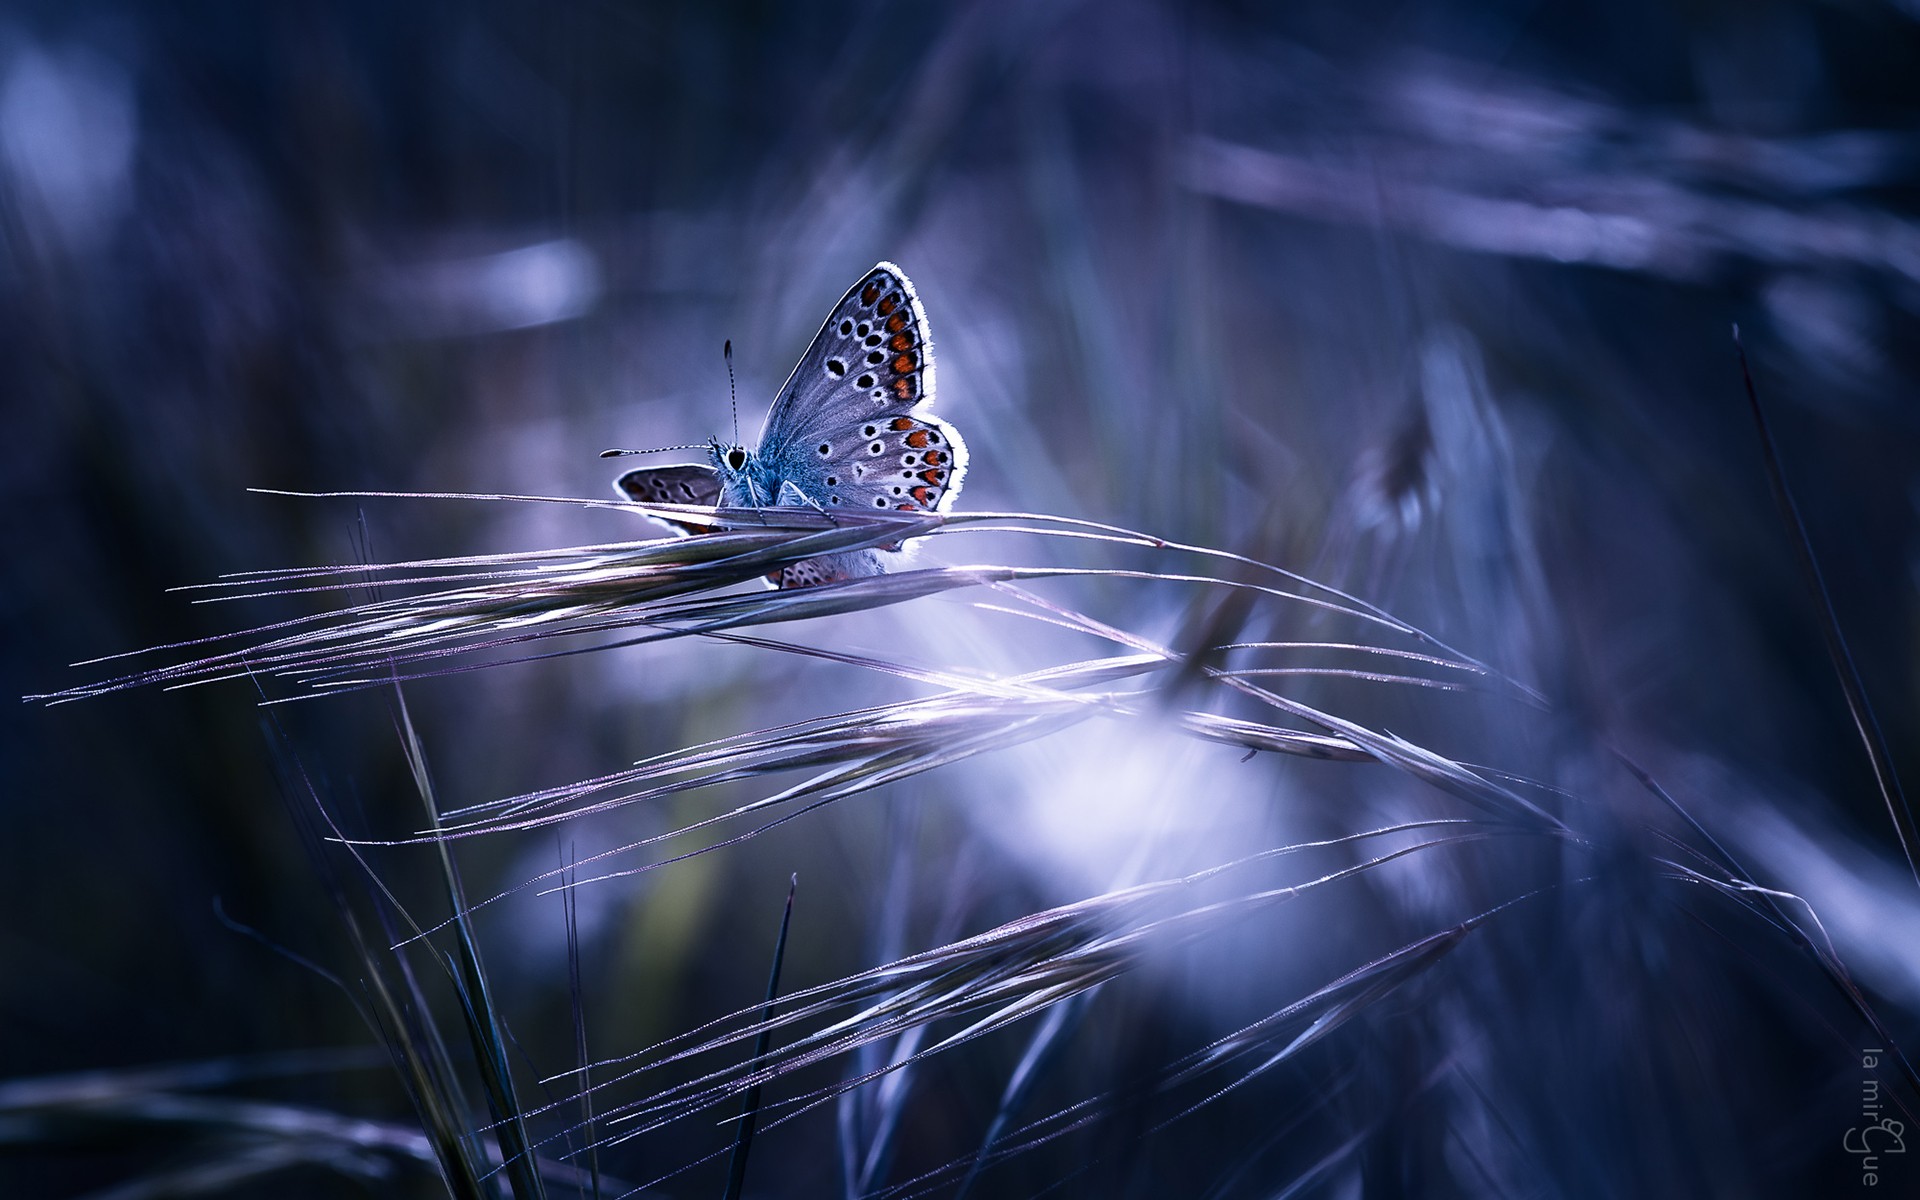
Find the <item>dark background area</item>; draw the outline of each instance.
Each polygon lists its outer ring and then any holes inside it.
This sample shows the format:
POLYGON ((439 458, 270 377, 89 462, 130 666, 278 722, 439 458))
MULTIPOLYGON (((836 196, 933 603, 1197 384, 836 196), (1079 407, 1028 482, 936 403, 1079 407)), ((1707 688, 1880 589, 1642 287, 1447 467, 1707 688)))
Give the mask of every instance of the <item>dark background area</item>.
MULTIPOLYGON (((1910 1037, 1920 1010, 1920 901, 1846 710, 1767 481, 1729 333, 1738 323, 1836 608, 1900 769, 1919 772, 1914 539, 1920 480, 1920 5, 1733 1, 1685 4, 260 5, 16 4, 0 14, 0 494, 7 515, 0 676, 18 696, 101 676, 75 660, 211 635, 312 610, 303 598, 200 606, 167 589, 253 568, 355 560, 361 509, 376 560, 641 537, 629 514, 447 502, 290 499, 245 489, 482 491, 610 497, 602 447, 673 445, 731 431, 722 340, 732 339, 745 438, 833 299, 881 257, 914 279, 939 349, 939 406, 973 448, 962 509, 1055 512, 1255 554, 1355 591, 1547 691, 1563 718, 1524 735, 1483 714, 1430 719, 1374 691, 1348 697, 1354 717, 1610 798, 1632 792, 1601 763, 1605 747, 1633 754, 1769 885, 1804 895, 1888 1027, 1910 1037)), ((984 1194, 1272 1195, 1303 1179, 1307 1195, 1848 1195, 1865 1030, 1810 962, 1752 919, 1625 871, 1550 916, 1533 914, 1301 1065, 1154 1135, 1120 1121, 1027 1157, 984 1194), (1477 1109, 1422 1082, 1445 1062, 1473 1064, 1477 1109)), ((14 709, 0 739, 0 1074, 13 1078, 374 1043, 340 992, 216 914, 337 971, 349 967, 333 909, 298 830, 302 776, 357 825, 404 832, 419 806, 378 693, 261 709, 245 682, 14 709)), ((1109 886, 1165 808, 1204 808, 1235 754, 1168 763, 1169 778, 1087 779, 1110 749, 1096 740, 1023 748, 647 878, 583 892, 585 1005, 596 1054, 626 1053, 757 999, 789 872, 802 876, 789 972, 800 987, 1109 886)), ((593 655, 436 681, 409 694, 447 803, 473 803, 612 770, 647 753, 907 693, 907 683, 708 646, 593 655)), ((1232 935, 1226 947, 1101 997, 1049 1078, 1041 1110, 1137 1074, 1377 953, 1369 911, 1334 910, 1232 935)), ((557 901, 505 904, 482 927, 505 1008, 539 1075, 571 1066, 572 1029, 557 901)), ((1246 807, 1193 844, 1217 845, 1245 820, 1322 833, 1420 809, 1406 779, 1260 761, 1231 778, 1246 807)), ((896 1179, 977 1146, 1021 1042, 936 1064, 916 1085, 896 1179)), ((175 1135, 132 1129, 0 1149, 21 1194, 84 1195, 171 1161, 175 1135)), ((821 635, 1003 672, 1035 646, 911 611, 821 635)), ((750 1193, 798 1196, 840 1191, 831 1116, 768 1135, 750 1193)), ((254 1093, 405 1123, 405 1099, 378 1063, 256 1081, 254 1093)), ((464 846, 470 885, 492 892, 553 866, 564 848, 551 833, 464 846)), ((1401 912, 1497 877, 1498 860, 1375 899, 1401 912)), ((1182 607, 1111 588, 1103 600, 1164 636, 1182 607)), ((401 894, 430 905, 433 882, 402 852, 377 860, 401 894)), ((671 1142, 606 1164, 636 1182, 674 1166, 671 1142)), ((309 1167, 244 1194, 340 1185, 309 1167)), ((370 1193, 434 1195, 432 1178, 400 1175, 370 1193)), ((662 1194, 718 1194, 711 1172, 664 1184, 662 1194)), ((578 833, 583 851, 634 836, 619 824, 578 833)), ((1891 1165, 1892 1188, 1920 1188, 1917 1157, 1891 1165)))

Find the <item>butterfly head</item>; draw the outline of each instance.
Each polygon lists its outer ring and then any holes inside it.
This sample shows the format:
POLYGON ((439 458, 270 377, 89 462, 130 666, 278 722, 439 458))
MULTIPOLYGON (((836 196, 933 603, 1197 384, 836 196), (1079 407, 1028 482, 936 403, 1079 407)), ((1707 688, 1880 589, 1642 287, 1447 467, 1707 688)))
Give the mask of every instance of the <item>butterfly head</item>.
POLYGON ((752 452, 737 444, 727 445, 715 438, 710 440, 708 446, 710 458, 715 469, 726 475, 738 475, 746 471, 755 457, 752 452))
POLYGON ((726 444, 715 438, 708 441, 709 458, 719 483, 719 501, 723 506, 742 507, 760 507, 771 504, 778 493, 779 482, 765 460, 755 451, 737 444, 726 444))

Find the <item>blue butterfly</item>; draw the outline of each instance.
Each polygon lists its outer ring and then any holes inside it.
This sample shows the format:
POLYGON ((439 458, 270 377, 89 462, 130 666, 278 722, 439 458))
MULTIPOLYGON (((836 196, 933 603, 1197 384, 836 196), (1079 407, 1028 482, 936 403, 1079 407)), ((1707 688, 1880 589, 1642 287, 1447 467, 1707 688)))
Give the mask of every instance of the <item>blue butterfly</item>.
MULTIPOLYGON (((710 465, 678 465, 637 469, 621 475, 615 483, 618 494, 635 501, 739 507, 808 506, 830 514, 837 508, 945 513, 957 497, 968 465, 968 452, 958 430, 926 411, 934 400, 934 362, 925 314, 910 282, 897 266, 883 260, 838 302, 774 401, 756 449, 709 440, 710 465)), ((808 586, 884 572, 892 546, 808 559, 777 571, 768 578, 782 588, 808 586)))

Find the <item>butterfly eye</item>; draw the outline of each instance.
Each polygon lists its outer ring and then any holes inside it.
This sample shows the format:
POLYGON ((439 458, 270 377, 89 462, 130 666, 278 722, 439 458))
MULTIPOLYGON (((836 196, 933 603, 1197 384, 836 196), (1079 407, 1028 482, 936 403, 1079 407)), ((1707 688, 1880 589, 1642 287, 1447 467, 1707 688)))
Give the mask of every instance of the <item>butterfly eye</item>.
POLYGON ((745 465, 746 455, 743 449, 736 447, 728 452, 726 461, 732 469, 739 470, 745 465))

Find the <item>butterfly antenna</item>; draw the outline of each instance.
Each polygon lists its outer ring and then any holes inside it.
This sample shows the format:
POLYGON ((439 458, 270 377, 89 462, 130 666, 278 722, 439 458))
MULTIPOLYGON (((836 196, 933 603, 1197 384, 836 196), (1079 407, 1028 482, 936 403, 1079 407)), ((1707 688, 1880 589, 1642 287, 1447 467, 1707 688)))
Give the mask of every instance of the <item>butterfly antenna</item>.
POLYGON ((729 376, 730 401, 732 408, 733 432, 735 445, 740 445, 737 407, 737 395, 731 356, 731 342, 728 338, 723 344, 723 356, 725 360, 729 376))
POLYGON ((682 450, 706 449, 705 445, 697 444, 689 444, 649 449, 632 449, 612 448, 602 451, 599 456, 604 459, 625 456, 642 455, 682 450))

